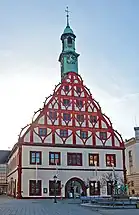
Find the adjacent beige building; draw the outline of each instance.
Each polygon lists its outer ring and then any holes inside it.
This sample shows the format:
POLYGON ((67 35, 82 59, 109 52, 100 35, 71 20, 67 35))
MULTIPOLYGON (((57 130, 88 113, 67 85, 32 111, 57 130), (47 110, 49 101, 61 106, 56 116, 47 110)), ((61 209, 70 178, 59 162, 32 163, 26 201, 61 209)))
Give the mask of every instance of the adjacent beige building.
POLYGON ((132 138, 128 140, 127 139, 125 143, 126 151, 126 161, 127 177, 127 181, 129 189, 129 194, 132 195, 139 195, 139 127, 136 127, 134 128, 135 132, 135 137, 132 138))

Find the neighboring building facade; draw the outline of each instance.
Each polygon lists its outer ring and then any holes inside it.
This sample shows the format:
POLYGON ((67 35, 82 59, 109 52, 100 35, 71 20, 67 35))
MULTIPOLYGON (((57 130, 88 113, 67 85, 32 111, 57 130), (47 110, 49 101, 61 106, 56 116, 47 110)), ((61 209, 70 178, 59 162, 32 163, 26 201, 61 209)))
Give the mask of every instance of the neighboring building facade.
POLYGON ((75 51, 75 35, 70 27, 67 14, 67 25, 61 37, 62 43, 62 52, 59 58, 61 65, 61 83, 56 85, 52 95, 46 98, 43 108, 34 113, 32 123, 25 127, 20 133, 18 143, 14 146, 8 161, 8 194, 19 198, 49 198, 54 196, 55 192, 55 187, 54 176, 57 176, 56 196, 68 197, 71 193, 78 196, 82 191, 86 194, 91 195, 106 195, 112 193, 112 180, 108 181, 105 187, 101 187, 101 179, 105 173, 113 173, 118 175, 119 179, 125 179, 126 172, 125 167, 124 143, 120 134, 112 128, 112 124, 108 117, 102 113, 101 108, 92 95, 89 89, 84 85, 81 77, 78 73, 78 59, 79 55, 75 51))
POLYGON ((125 143, 126 151, 126 161, 127 177, 127 181, 129 190, 129 194, 132 195, 139 195, 139 127, 136 127, 134 128, 135 132, 135 138, 132 138, 128 140, 127 139, 125 143))
POLYGON ((7 192, 7 184, 8 186, 7 181, 7 164, 8 158, 10 151, 6 150, 0 150, 0 194, 3 194, 7 192))

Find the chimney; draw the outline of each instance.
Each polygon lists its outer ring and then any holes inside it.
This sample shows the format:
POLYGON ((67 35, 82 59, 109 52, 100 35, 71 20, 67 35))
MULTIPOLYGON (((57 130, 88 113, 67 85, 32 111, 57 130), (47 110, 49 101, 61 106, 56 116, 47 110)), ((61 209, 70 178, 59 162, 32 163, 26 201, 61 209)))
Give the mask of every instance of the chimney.
POLYGON ((139 127, 134 127, 135 135, 135 139, 138 140, 139 140, 139 127))

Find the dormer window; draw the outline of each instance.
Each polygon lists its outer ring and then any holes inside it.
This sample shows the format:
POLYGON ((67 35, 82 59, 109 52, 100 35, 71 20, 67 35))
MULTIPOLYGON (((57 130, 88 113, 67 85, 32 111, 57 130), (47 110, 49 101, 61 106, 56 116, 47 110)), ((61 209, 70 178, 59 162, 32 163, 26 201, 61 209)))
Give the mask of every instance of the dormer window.
POLYGON ((76 100, 76 105, 80 108, 84 107, 83 106, 83 101, 81 100, 76 100))
POLYGON ((73 45, 72 44, 72 38, 70 37, 68 37, 67 41, 69 46, 73 45))
POLYGON ((42 136, 46 136, 47 135, 47 131, 46 128, 39 128, 39 135, 42 136))
POLYGON ((69 86, 67 85, 66 84, 64 88, 66 92, 69 91, 69 86))
POLYGON ((65 106, 69 106, 70 104, 70 100, 66 99, 63 99, 63 105, 65 106))
POLYGON ((79 95, 81 92, 81 88, 77 86, 76 89, 76 91, 79 95))

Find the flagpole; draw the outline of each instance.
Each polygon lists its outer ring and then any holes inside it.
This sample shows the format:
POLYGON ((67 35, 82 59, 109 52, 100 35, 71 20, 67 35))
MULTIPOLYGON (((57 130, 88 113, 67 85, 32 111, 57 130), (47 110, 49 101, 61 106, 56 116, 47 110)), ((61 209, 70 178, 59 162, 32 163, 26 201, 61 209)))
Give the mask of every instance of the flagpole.
POLYGON ((37 180, 38 176, 38 174, 37 170, 38 172, 37 161, 36 159, 36 186, 37 184, 38 178, 37 180))
POLYGON ((58 177, 58 169, 57 160, 56 163, 56 174, 58 177))

